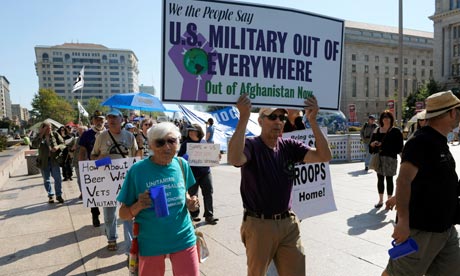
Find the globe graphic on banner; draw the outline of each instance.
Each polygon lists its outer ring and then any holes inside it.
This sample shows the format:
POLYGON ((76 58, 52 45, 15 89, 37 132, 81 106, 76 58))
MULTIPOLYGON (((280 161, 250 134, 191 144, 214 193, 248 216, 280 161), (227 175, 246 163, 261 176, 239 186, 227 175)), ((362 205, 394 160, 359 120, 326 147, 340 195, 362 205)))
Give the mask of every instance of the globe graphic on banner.
POLYGON ((207 71, 208 67, 208 57, 205 51, 199 48, 192 48, 185 53, 184 58, 184 66, 186 70, 190 73, 194 75, 199 75, 203 74, 207 71))

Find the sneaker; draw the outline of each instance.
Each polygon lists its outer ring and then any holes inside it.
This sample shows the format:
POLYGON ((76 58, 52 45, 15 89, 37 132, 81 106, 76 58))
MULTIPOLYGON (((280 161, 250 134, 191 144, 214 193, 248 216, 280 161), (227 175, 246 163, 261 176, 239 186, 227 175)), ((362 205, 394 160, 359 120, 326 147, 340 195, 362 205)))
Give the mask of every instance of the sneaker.
POLYGON ((92 223, 94 227, 99 227, 100 225, 99 216, 97 215, 93 215, 92 218, 92 223))
POLYGON ((64 204, 64 198, 63 200, 62 196, 57 196, 56 199, 58 202, 62 204, 63 202, 64 204))
POLYGON ((218 220, 219 220, 219 219, 212 216, 210 217, 206 217, 205 219, 206 223, 213 225, 216 225, 218 220))
POLYGON ((108 244, 107 249, 110 251, 117 251, 118 247, 116 241, 109 241, 108 244))
POLYGON ((54 203, 54 201, 53 196, 49 196, 48 199, 48 203, 54 203))

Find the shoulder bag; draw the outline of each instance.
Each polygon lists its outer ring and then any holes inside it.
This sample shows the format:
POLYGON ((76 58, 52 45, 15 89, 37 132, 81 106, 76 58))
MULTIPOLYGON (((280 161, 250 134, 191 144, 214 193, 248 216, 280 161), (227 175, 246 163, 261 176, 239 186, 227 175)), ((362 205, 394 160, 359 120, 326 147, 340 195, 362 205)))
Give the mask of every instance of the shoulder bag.
MULTIPOLYGON (((209 257, 210 253, 206 242, 204 238, 204 234, 201 231, 197 230, 195 226, 194 225, 195 229, 196 243, 199 261, 201 263, 205 262, 208 257, 209 257)), ((186 189, 186 181, 184 169, 182 163, 182 157, 178 157, 179 162, 184 180, 184 185, 186 189)), ((187 194, 187 188, 186 190, 185 188, 186 192, 187 194)))

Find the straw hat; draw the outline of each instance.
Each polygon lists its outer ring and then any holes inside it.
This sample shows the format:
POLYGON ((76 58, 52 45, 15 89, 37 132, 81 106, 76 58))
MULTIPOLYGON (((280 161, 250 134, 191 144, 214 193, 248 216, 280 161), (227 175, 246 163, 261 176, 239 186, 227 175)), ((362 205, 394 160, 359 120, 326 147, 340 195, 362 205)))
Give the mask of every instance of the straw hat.
POLYGON ((426 114, 425 119, 428 119, 436 117, 442 114, 447 112, 452 109, 460 106, 460 100, 450 91, 439 92, 434 94, 430 96, 426 99, 426 114))
POLYGON ((283 108, 260 108, 259 113, 259 117, 263 115, 268 116, 274 112, 275 111, 279 109, 284 111, 287 115, 288 112, 287 109, 283 108))

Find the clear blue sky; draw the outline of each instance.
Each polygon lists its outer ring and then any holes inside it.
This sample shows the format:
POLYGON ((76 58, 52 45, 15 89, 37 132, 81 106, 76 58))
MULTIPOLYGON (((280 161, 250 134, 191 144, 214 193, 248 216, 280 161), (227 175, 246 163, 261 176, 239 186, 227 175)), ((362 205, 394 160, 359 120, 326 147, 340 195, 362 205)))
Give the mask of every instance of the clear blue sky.
MULTIPOLYGON (((52 46, 72 42, 101 44, 111 48, 133 50, 139 60, 139 76, 140 84, 156 86, 157 91, 160 87, 161 73, 161 18, 162 0, 78 0, 74 1, 52 0, 1 0, 0 24, 2 31, 2 40, 0 44, 0 74, 9 79, 11 102, 31 109, 31 102, 38 89, 38 80, 34 67, 35 58, 34 47, 38 45, 47 45, 52 46)), ((342 19, 398 27, 398 0, 248 0, 247 2, 292 8, 342 19)), ((404 0, 404 28, 433 32, 433 23, 427 17, 434 14, 435 0, 404 0)))

